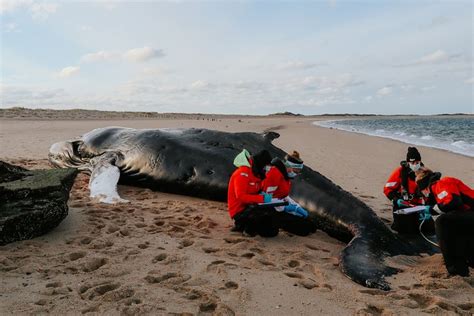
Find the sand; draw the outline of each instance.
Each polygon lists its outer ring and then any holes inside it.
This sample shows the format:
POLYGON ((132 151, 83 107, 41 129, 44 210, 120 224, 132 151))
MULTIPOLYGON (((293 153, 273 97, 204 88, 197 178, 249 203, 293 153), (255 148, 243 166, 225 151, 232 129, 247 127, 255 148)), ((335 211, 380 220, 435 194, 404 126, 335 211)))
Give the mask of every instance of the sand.
MULTIPOLYGON (((440 255, 415 257, 400 256, 389 260, 392 265, 401 268, 403 272, 389 278, 394 290, 387 292, 365 288, 350 281, 338 270, 338 256, 344 244, 319 231, 307 238, 281 233, 274 239, 250 238, 229 231, 232 224, 227 212, 226 204, 125 186, 118 187, 120 195, 132 202, 128 204, 111 205, 99 204, 89 198, 87 174, 80 174, 76 180, 69 202, 69 215, 56 229, 41 237, 0 247, 0 314, 86 314, 221 315, 373 315, 474 314, 474 277, 448 277, 440 255)), ((390 173, 404 157, 407 145, 396 141, 313 126, 314 118, 296 117, 222 117, 207 119, 194 117, 138 120, 16 120, 12 118, 0 120, 0 159, 30 168, 48 168, 47 153, 52 143, 78 136, 94 128, 113 125, 141 128, 178 127, 203 127, 228 131, 261 131, 273 129, 282 135, 273 143, 287 151, 297 149, 307 165, 317 170, 368 204, 388 223, 391 219, 390 205, 382 193, 383 186, 390 173)), ((445 151, 418 146, 426 165, 447 175, 458 177, 474 187, 474 159, 445 151)))

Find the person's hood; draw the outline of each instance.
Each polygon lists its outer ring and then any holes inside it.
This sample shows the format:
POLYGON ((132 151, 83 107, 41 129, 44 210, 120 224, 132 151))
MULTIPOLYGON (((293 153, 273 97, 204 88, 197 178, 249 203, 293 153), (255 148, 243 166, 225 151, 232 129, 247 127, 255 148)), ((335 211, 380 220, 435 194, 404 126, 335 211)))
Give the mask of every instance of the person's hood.
POLYGON ((289 178, 286 166, 285 165, 282 160, 276 157, 271 161, 271 165, 275 167, 280 171, 283 176, 285 180, 289 180, 289 178))
POLYGON ((429 183, 431 184, 439 180, 440 180, 441 176, 441 173, 439 172, 434 172, 430 177, 429 183))
POLYGON ((250 160, 249 162, 250 157, 250 153, 245 149, 243 149, 235 158, 233 162, 233 164, 237 167, 245 166, 250 167, 251 167, 250 160))

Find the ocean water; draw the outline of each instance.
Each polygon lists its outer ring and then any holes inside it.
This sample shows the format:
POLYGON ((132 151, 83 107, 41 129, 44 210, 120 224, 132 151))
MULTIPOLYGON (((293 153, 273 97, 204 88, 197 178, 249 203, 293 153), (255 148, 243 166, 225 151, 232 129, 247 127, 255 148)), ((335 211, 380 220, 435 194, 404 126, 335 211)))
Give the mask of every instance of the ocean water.
POLYGON ((443 149, 470 157, 474 157, 474 116, 458 116, 454 117, 446 116, 440 116, 438 117, 389 118, 375 118, 351 119, 324 121, 317 121, 312 124, 320 126, 387 138, 398 140, 409 144, 426 146, 443 149))

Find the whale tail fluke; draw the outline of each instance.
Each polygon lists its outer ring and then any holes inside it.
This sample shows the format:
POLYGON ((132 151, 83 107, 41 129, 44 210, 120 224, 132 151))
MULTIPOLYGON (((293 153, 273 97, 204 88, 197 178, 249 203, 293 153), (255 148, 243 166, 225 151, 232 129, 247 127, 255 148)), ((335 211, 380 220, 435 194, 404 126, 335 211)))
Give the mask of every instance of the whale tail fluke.
POLYGON ((390 285, 385 279, 385 277, 398 273, 398 269, 385 265, 383 261, 384 256, 382 249, 377 246, 374 241, 360 236, 354 238, 340 254, 340 269, 346 276, 355 282, 360 284, 366 287, 375 288, 387 291, 390 290, 390 285))

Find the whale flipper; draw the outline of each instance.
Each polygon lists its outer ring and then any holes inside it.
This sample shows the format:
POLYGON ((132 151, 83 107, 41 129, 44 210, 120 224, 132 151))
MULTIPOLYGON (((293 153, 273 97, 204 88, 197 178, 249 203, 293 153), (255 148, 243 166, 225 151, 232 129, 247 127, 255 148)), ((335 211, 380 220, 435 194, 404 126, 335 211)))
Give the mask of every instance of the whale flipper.
POLYGON ((100 202, 112 204, 112 203, 129 202, 129 201, 121 198, 118 193, 117 189, 117 185, 120 178, 120 169, 114 164, 118 157, 118 154, 113 152, 108 152, 91 160, 91 174, 89 184, 91 198, 98 198, 100 202))

